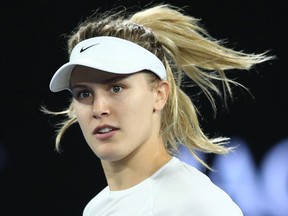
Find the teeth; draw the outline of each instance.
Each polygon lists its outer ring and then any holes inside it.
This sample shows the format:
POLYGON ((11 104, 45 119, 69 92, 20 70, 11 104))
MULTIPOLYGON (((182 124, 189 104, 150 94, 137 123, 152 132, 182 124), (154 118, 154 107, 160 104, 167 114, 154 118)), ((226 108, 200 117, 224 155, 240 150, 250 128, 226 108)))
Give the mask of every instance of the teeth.
POLYGON ((112 131, 112 128, 102 128, 97 132, 102 133, 106 133, 112 131))

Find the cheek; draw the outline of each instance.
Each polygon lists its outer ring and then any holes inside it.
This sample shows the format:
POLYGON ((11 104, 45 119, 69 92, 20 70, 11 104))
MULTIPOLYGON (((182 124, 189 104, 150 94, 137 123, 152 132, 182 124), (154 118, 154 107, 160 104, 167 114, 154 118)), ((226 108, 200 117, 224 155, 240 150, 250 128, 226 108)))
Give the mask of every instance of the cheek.
POLYGON ((153 112, 153 104, 150 95, 145 94, 147 95, 140 95, 122 104, 126 104, 125 107, 123 105, 122 113, 124 117, 130 124, 136 130, 144 127, 147 123, 151 121, 153 112))
POLYGON ((80 126, 80 127, 83 131, 84 133, 84 129, 88 126, 90 111, 87 107, 79 105, 80 104, 74 104, 74 111, 78 122, 80 126))

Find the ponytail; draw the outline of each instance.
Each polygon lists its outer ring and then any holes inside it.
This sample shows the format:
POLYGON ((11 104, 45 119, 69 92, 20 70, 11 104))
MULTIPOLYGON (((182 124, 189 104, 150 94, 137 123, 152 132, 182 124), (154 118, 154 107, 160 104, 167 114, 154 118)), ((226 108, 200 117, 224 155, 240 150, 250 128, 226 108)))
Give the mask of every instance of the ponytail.
POLYGON ((230 139, 225 137, 209 138, 204 134, 199 124, 197 114, 197 110, 190 98, 181 89, 184 74, 205 93, 216 113, 216 106, 213 92, 222 97, 225 104, 227 99, 226 94, 232 98, 231 84, 239 85, 246 88, 239 83, 230 79, 226 76, 225 71, 231 69, 241 69, 248 70, 256 64, 272 59, 272 57, 266 56, 266 53, 256 54, 248 54, 230 49, 223 46, 222 41, 218 41, 214 39, 208 34, 206 30, 199 25, 199 20, 193 17, 186 15, 178 8, 167 5, 161 5, 141 11, 131 16, 130 21, 144 26, 154 33, 158 41, 162 44, 165 54, 165 64, 171 86, 171 93, 165 108, 162 121, 162 129, 163 135, 166 139, 167 147, 176 151, 181 144, 187 147, 198 161, 208 168, 208 165, 197 156, 195 149, 206 153, 227 154, 232 148, 223 147, 230 139), (219 81, 223 83, 223 90, 219 89, 215 83, 219 81))

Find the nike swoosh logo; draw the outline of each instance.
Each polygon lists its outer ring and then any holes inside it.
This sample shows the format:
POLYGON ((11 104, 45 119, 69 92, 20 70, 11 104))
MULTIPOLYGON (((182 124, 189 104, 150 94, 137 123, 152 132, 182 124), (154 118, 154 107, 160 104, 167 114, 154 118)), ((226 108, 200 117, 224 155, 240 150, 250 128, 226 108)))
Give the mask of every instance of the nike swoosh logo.
POLYGON ((84 48, 83 46, 80 50, 80 54, 81 53, 90 48, 94 46, 100 44, 98 43, 94 44, 93 44, 89 46, 84 48))

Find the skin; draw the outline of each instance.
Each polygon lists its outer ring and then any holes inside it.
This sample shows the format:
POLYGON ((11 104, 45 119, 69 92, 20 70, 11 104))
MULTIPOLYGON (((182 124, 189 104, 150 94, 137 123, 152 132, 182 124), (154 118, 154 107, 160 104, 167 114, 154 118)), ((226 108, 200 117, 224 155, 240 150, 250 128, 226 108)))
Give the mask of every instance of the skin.
POLYGON ((160 133, 161 112, 166 103, 169 92, 169 84, 165 81, 160 81, 156 87, 152 87, 149 81, 147 73, 143 72, 135 73, 131 75, 120 75, 97 70, 91 68, 80 66, 76 66, 71 75, 71 91, 73 95, 73 99, 74 111, 84 136, 88 144, 92 150, 101 161, 110 190, 121 190, 129 188, 141 182, 151 175, 171 159, 171 157, 165 148, 160 133), (99 127, 104 129, 99 131, 99 127))

